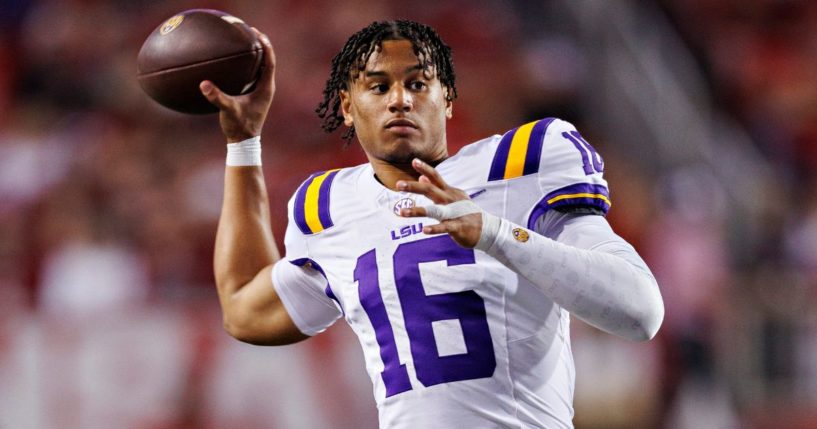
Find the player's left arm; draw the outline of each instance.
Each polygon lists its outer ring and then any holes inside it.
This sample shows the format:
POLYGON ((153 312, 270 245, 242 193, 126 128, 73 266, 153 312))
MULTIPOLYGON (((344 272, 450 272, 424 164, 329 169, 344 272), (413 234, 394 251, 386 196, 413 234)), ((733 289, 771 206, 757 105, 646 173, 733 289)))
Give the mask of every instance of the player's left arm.
POLYGON ((552 210, 540 219, 537 229, 546 235, 541 235, 484 211, 474 204, 462 190, 449 186, 434 168, 416 159, 412 165, 422 174, 418 181, 402 181, 397 183, 398 189, 424 195, 433 201, 435 205, 401 210, 401 215, 411 217, 430 217, 440 220, 439 224, 424 227, 423 231, 428 234, 448 233, 460 246, 480 249, 493 256, 537 286, 553 301, 583 320, 605 331, 631 340, 644 341, 654 337, 663 320, 664 308, 658 287, 652 274, 632 247, 614 233, 602 216, 561 214, 552 210))

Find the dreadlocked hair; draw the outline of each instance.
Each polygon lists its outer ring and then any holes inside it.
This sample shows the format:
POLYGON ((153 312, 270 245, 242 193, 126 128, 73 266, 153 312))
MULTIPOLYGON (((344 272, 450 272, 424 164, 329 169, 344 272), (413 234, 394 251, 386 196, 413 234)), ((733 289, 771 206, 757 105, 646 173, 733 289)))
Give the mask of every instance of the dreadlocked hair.
MULTIPOLYGON (((372 53, 379 49, 383 40, 410 40, 419 64, 427 73, 433 69, 442 85, 446 88, 446 101, 453 101, 457 96, 451 48, 443 42, 437 33, 430 27, 416 22, 404 20, 374 22, 351 36, 338 54, 333 58, 331 72, 323 92, 324 98, 315 111, 322 120, 322 129, 329 134, 339 128, 344 122, 341 110, 340 92, 348 89, 348 84, 364 69, 372 53)), ((352 126, 341 135, 347 144, 355 137, 355 128, 352 126)))

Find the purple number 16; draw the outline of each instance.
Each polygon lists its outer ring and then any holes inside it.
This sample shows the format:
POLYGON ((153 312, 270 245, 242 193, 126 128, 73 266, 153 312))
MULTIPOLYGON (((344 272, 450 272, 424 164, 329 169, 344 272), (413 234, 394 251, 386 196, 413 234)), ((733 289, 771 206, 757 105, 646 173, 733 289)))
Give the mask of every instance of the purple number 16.
MULTIPOLYGON (((431 295, 426 295, 421 281, 419 263, 446 261, 448 266, 475 264, 474 251, 460 247, 447 234, 441 236, 400 244, 393 255, 395 283, 404 319, 417 378, 426 387, 443 383, 489 377, 493 375, 496 363, 483 300, 474 290, 431 295), (467 353, 444 356, 440 356, 432 325, 434 321, 458 319, 467 353)), ((381 375, 385 385, 387 397, 407 391, 412 389, 405 364, 400 364, 394 333, 383 302, 379 284, 376 254, 373 249, 358 258, 354 276, 359 285, 360 301, 374 328, 384 369, 381 375)))

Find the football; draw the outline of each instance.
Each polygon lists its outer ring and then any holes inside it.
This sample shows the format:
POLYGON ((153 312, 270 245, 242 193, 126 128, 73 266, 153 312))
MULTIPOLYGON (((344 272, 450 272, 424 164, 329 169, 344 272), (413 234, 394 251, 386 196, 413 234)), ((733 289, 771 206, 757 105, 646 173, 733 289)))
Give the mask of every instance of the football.
POLYGON ((263 48, 255 32, 240 19, 221 11, 206 9, 193 9, 176 14, 162 23, 148 36, 140 50, 137 60, 137 74, 140 85, 147 94, 161 105, 180 112, 192 114, 216 113, 218 109, 201 94, 199 87, 200 81, 209 80, 228 95, 238 95, 251 91, 260 74, 263 64, 263 48))

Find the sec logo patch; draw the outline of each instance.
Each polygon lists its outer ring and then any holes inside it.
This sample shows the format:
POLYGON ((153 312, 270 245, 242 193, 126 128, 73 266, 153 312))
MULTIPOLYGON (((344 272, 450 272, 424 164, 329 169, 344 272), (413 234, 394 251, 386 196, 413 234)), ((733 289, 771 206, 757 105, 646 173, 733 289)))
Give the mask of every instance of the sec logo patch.
POLYGON ((527 231, 521 228, 515 228, 511 231, 515 239, 520 242, 527 242, 529 238, 529 235, 527 231))
POLYGON ((413 208, 415 205, 415 201, 411 198, 403 198, 398 201, 394 204, 393 210, 394 214, 399 216, 402 208, 413 208))
POLYGON ((177 15, 170 18, 162 24, 160 31, 160 35, 165 35, 177 28, 181 24, 184 19, 184 15, 177 15))

